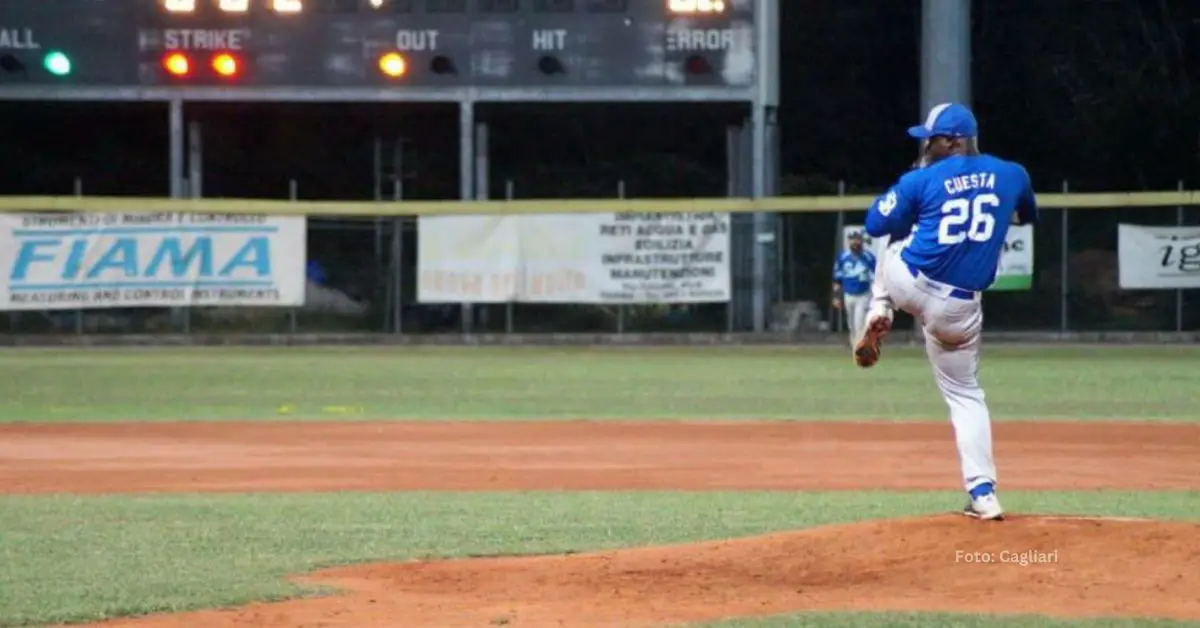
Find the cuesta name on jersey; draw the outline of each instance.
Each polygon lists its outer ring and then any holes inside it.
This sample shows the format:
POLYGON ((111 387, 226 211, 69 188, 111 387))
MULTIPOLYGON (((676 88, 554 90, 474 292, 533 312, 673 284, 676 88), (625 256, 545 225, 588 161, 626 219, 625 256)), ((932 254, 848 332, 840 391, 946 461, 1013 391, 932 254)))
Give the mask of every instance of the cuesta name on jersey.
POLYGON ((979 189, 986 189, 990 190, 995 189, 996 181, 996 175, 991 172, 980 172, 956 176, 946 179, 943 183, 944 188, 948 194, 953 195, 979 189))

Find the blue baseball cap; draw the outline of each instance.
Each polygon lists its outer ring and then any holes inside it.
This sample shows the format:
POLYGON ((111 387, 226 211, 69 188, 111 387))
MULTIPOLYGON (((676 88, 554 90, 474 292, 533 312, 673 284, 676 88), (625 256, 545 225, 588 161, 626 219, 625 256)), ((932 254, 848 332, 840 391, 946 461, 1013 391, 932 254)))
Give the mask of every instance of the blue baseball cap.
POLYGON ((927 116, 924 124, 910 127, 907 132, 911 137, 919 139, 926 139, 937 136, 960 137, 975 137, 979 134, 976 118, 969 108, 959 103, 943 103, 932 107, 927 116))

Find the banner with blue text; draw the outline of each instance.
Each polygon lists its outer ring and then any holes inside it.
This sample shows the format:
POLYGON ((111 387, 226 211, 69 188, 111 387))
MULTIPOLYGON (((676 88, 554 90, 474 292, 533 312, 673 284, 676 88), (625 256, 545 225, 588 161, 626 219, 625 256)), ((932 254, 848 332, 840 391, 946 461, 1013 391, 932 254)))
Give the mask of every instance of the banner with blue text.
POLYGON ((242 306, 299 306, 305 302, 306 218, 253 215, 218 215, 179 213, 66 213, 58 214, 0 214, 0 311, 137 307, 242 306))

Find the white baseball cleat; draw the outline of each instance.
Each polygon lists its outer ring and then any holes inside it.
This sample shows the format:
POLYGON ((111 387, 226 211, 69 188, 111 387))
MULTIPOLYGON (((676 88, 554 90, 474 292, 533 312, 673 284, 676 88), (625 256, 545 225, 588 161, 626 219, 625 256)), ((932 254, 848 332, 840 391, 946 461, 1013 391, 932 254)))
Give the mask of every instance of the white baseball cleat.
POLYGON ((991 484, 984 484, 972 491, 968 502, 963 512, 964 515, 982 520, 1001 521, 1004 517, 1004 512, 991 484))
POLYGON ((885 306, 875 305, 871 310, 867 318, 866 327, 860 339, 856 342, 853 353, 856 365, 863 368, 869 368, 879 361, 881 354, 881 347, 882 339, 890 332, 893 319, 893 311, 885 306))

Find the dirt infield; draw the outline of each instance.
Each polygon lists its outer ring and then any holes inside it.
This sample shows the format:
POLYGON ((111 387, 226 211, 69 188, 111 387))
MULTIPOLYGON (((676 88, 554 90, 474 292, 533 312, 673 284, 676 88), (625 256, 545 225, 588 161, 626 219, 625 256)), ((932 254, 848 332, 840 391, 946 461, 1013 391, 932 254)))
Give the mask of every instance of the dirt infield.
MULTIPOLYGON (((569 422, 565 423, 251 423, 0 425, 0 485, 6 493, 74 492, 85 493, 188 491, 459 490, 616 490, 639 489, 686 490, 950 489, 960 483, 952 430, 948 423, 916 424, 788 423, 754 424, 569 422)), ((1001 483, 1009 489, 1187 489, 1200 487, 1200 425, 1004 423, 995 426, 997 456, 1003 463, 1001 483)))
MULTIPOLYGON (((1200 526, 1165 522, 1019 516, 1000 524, 983 524, 956 515, 874 522, 702 544, 562 556, 485 559, 352 567, 309 576, 304 580, 345 588, 345 595, 104 624, 111 627, 254 626, 269 628, 312 626, 637 626, 803 610, 832 609, 1040 613, 1064 616, 1126 615, 1200 619, 1200 607, 1189 575, 1200 560, 1200 526)), ((314 423, 78 425, 0 425, 0 485, 6 493, 209 491, 312 491, 346 489, 501 490, 534 489, 799 489, 951 489, 957 485, 957 464, 950 427, 944 424, 775 423, 771 424, 599 423, 314 423)), ((1003 423, 995 427, 1005 489, 1200 489, 1200 427, 1189 425, 1003 423)))

